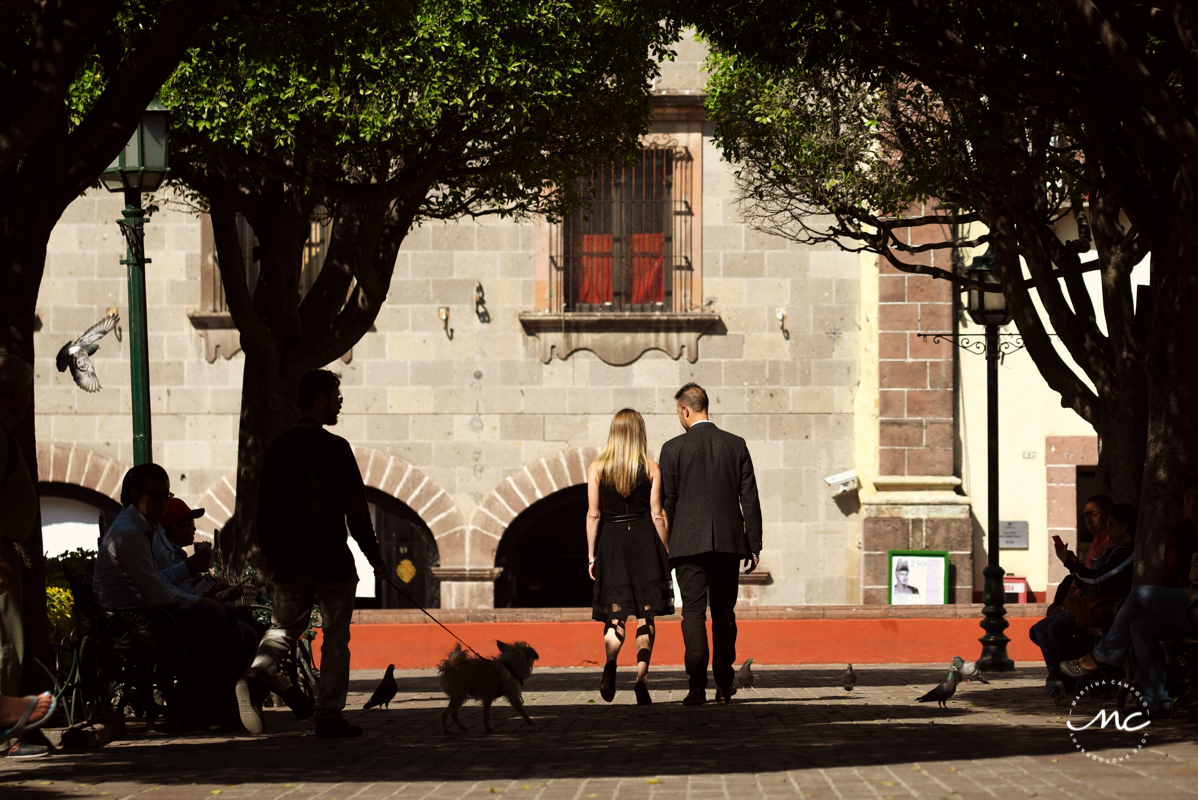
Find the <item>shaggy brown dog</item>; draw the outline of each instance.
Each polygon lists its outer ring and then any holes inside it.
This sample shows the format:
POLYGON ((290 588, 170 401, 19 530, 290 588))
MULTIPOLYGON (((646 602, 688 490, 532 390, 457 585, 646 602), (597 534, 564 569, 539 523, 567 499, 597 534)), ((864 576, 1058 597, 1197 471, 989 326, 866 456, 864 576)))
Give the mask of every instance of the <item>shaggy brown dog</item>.
POLYGON ((496 641, 501 654, 490 660, 465 655, 459 644, 438 666, 440 686, 450 699, 448 707, 442 712, 441 719, 444 733, 450 733, 447 722, 451 715, 460 730, 467 730, 458 717, 458 710, 468 697, 482 702, 484 727, 487 733, 493 732, 490 722, 490 710, 493 701, 502 696, 518 711, 529 726, 535 724, 523 707, 520 689, 531 674, 534 661, 540 657, 533 648, 523 641, 512 644, 496 641))

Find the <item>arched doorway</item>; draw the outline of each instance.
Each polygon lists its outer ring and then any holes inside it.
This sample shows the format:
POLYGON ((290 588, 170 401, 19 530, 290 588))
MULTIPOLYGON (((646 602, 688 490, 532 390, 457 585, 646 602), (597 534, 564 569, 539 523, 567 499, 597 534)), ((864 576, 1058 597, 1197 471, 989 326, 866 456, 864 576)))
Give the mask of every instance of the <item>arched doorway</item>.
POLYGON ((38 485, 42 524, 43 551, 49 558, 80 549, 94 551, 98 550, 99 528, 99 519, 102 515, 110 525, 120 511, 120 505, 111 498, 92 489, 72 484, 42 481, 38 485))
POLYGON ((357 560, 360 579, 356 607, 392 609, 415 608, 417 603, 426 608, 440 608, 440 583, 431 570, 440 565, 438 548, 432 533, 420 516, 403 502, 376 489, 367 486, 367 497, 374 527, 385 563, 392 572, 391 578, 403 591, 407 598, 389 584, 373 576, 372 570, 351 537, 349 542, 357 560))
POLYGON ((578 484, 552 493, 534 503, 518 515, 507 527, 498 546, 495 565, 504 568, 495 586, 495 607, 586 607, 592 604, 592 582, 587 575, 586 515, 588 505, 586 484, 578 484))

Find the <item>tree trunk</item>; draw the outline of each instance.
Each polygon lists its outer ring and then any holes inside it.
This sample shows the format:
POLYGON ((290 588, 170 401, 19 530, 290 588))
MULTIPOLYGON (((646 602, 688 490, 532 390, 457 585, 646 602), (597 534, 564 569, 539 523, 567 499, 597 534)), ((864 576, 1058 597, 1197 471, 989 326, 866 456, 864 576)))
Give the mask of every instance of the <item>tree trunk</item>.
MULTIPOLYGON (((1160 580, 1166 532, 1184 515, 1181 488, 1187 476, 1198 470, 1198 367, 1198 349, 1193 346, 1193 310, 1198 307, 1198 276, 1190 269, 1175 267, 1170 271, 1157 250, 1153 252, 1153 270, 1167 271, 1166 278, 1155 283, 1153 324, 1147 348, 1148 354, 1146 457, 1138 507, 1140 511, 1137 534, 1136 583, 1154 583, 1160 580)), ((1187 259, 1179 255, 1177 263, 1186 265, 1187 259)), ((1192 248, 1179 245, 1179 253, 1192 248)))
POLYGON ((299 419, 298 385, 304 371, 286 368, 282 359, 275 359, 254 349, 246 348, 243 381, 239 441, 235 511, 236 527, 235 535, 228 538, 235 543, 224 564, 235 574, 240 574, 248 561, 260 572, 264 568, 258 543, 257 531, 258 487, 264 457, 270 443, 299 419))
MULTIPOLYGON (((4 350, 33 364, 36 307, 45 261, 49 230, 35 222, 25 206, 14 200, 15 192, 7 191, 0 213, 0 345, 4 350)), ((47 665, 52 664, 46 603, 46 576, 39 510, 29 537, 5 550, 10 556, 15 551, 12 567, 20 571, 21 603, 24 643, 20 693, 32 694, 51 688, 49 678, 34 659, 39 659, 47 665)), ((35 428, 35 407, 32 401, 24 416, 16 425, 13 432, 20 446, 31 478, 36 486, 38 473, 35 428)))

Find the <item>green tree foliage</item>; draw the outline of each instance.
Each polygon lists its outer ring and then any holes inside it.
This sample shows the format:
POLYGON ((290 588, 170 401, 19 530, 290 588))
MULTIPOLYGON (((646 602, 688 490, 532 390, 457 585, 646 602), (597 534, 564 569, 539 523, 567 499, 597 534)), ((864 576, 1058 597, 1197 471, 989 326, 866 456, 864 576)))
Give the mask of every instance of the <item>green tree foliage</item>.
POLYGON ((903 246, 903 227, 980 221, 996 250, 1002 286, 1028 350, 1048 384, 1099 433, 1099 476, 1112 494, 1142 506, 1148 539, 1136 566, 1142 579, 1150 579, 1160 564, 1160 540, 1170 520, 1180 515, 1179 482, 1198 465, 1198 422, 1180 410, 1198 401, 1198 370, 1186 311, 1198 301, 1198 272, 1192 267, 1198 114, 1189 80, 1198 75, 1192 46, 1198 16, 1182 5, 1166 13, 1151 3, 1085 1, 988 3, 840 0, 790 3, 773 0, 701 0, 651 4, 657 12, 696 26, 715 47, 712 109, 723 149, 738 160, 747 212, 773 230, 803 240, 819 239, 878 252, 901 269, 962 281, 962 276, 928 267, 926 250, 952 250, 953 236, 917 249, 903 246), (904 197, 939 201, 938 220, 898 210, 904 197), (1130 271, 1152 253, 1151 286, 1134 291, 1130 271), (1102 323, 1081 277, 1097 270, 1103 298, 1102 323))
MULTIPOLYGON (((66 207, 88 188, 126 143, 158 86, 172 72, 196 33, 224 3, 220 0, 111 0, 104 2, 9 0, 0 4, 0 191, 0 348, 33 363, 35 356, 33 338, 37 304, 50 233, 66 207)), ((48 624, 40 609, 45 608, 46 588, 40 527, 36 527, 23 542, 5 544, 3 556, 11 565, 22 565, 21 585, 27 666, 36 658, 50 660, 48 624)), ((31 475, 37 475, 33 407, 14 429, 31 475)), ((26 694, 46 688, 46 677, 37 667, 22 670, 23 687, 1 687, 7 694, 26 694)))
POLYGON ((650 122, 649 86, 676 35, 674 28, 649 19, 612 21, 592 2, 561 0, 425 0, 419 4, 334 2, 298 6, 273 15, 222 20, 163 90, 163 99, 177 111, 173 157, 180 177, 210 213, 224 290, 246 354, 237 490, 238 535, 230 559, 235 570, 253 553, 258 468, 267 443, 297 418, 294 396, 302 372, 331 362, 350 349, 371 327, 387 295, 399 248, 411 228, 422 221, 491 215, 562 214, 580 203, 577 177, 634 154, 650 122), (315 217, 330 224, 327 254, 318 277, 307 291, 301 283, 304 248, 315 217), (247 218, 257 237, 258 277, 251 290, 236 230, 237 214, 247 218))

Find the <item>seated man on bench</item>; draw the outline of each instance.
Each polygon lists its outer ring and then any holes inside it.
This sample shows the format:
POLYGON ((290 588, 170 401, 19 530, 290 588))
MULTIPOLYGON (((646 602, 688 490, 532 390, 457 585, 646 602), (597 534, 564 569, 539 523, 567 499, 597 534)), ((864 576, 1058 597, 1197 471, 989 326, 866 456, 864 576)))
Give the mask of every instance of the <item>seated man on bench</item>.
POLYGON ((234 683, 256 649, 253 633, 218 601, 187 592, 171 584, 156 567, 152 545, 159 532, 159 523, 171 498, 169 477, 161 466, 149 463, 135 466, 126 473, 121 490, 122 510, 101 540, 92 584, 97 603, 108 608, 117 609, 145 606, 159 607, 173 618, 179 645, 188 652, 180 676, 185 709, 170 709, 173 722, 182 727, 205 727, 209 724, 239 722, 236 706, 227 701, 234 683))

